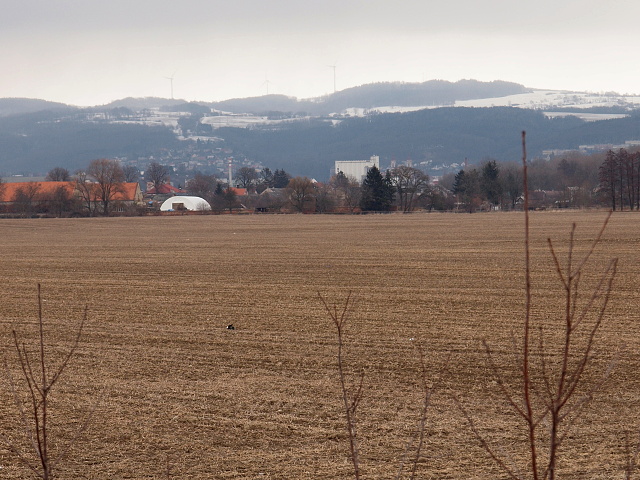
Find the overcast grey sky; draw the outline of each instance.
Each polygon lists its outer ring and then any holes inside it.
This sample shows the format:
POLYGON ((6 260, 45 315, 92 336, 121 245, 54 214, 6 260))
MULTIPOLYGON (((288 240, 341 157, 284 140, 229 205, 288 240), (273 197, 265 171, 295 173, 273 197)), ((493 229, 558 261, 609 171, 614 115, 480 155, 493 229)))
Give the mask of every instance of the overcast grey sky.
POLYGON ((171 96, 171 75, 175 98, 210 101, 274 93, 306 98, 332 93, 335 64, 337 90, 379 81, 419 82, 432 79, 457 80, 464 78, 514 81, 530 87, 590 91, 614 91, 640 94, 640 66, 636 49, 640 42, 640 31, 635 24, 640 15, 640 3, 636 0, 539 0, 535 1, 491 0, 446 0, 438 3, 423 0, 51 0, 0 0, 0 97, 40 98, 79 105, 97 105, 128 96, 171 96))

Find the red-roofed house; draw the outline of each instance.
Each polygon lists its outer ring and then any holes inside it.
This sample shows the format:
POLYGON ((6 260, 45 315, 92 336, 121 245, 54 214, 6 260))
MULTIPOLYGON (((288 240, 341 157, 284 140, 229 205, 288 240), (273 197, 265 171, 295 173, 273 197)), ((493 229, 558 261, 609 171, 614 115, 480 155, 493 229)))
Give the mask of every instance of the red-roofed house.
MULTIPOLYGON (((0 206, 2 211, 12 213, 28 214, 37 213, 52 213, 59 215, 66 213, 79 213, 91 206, 92 212, 101 200, 98 193, 97 184, 92 183, 80 184, 74 181, 64 182, 44 182, 26 182, 4 183, 0 184, 0 206), (83 184, 87 188, 82 188, 83 184)), ((115 211, 123 211, 125 206, 143 204, 143 197, 138 182, 122 183, 111 199, 115 211)))
POLYGON ((143 194, 138 182, 123 182, 112 200, 114 204, 114 211, 123 211, 125 206, 140 205, 144 204, 143 194))
POLYGON ((33 200, 38 196, 40 197, 54 194, 57 191, 63 191, 72 196, 75 190, 75 182, 15 182, 13 183, 2 183, 0 186, 0 203, 4 205, 14 203, 21 196, 25 195, 29 197, 33 200))
POLYGON ((139 204, 143 203, 143 195, 139 183, 135 182, 124 182, 121 187, 117 192, 114 197, 113 202, 122 202, 126 204, 139 204))
POLYGON ((62 216, 63 212, 72 211, 77 203, 75 193, 75 182, 39 182, 33 181, 31 182, 0 183, 0 210, 4 213, 10 213, 28 216, 38 213, 47 213, 62 216))
POLYGON ((147 188, 146 195, 157 195, 155 194, 163 195, 182 195, 187 193, 186 191, 173 186, 169 184, 162 184, 158 189, 158 193, 151 182, 147 183, 147 188))
POLYGON ((244 196, 248 195, 248 191, 246 188, 230 187, 230 190, 234 192, 237 196, 244 196))

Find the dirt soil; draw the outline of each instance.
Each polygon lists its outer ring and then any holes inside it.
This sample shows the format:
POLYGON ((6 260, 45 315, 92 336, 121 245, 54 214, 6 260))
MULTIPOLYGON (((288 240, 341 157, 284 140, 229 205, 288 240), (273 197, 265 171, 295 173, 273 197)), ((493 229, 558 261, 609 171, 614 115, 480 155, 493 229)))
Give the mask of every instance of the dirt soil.
MULTIPOLYGON (((428 385, 435 388, 427 423, 427 443, 417 469, 417 479, 481 479, 506 477, 484 451, 456 403, 461 404, 499 455, 515 468, 527 470, 525 425, 507 404, 487 360, 482 341, 490 343, 497 368, 517 398, 522 385, 512 345, 520 346, 524 308, 523 213, 338 216, 280 215, 14 220, 0 220, 0 259, 4 283, 0 313, 0 348, 15 379, 21 379, 11 334, 13 328, 31 353, 37 349, 37 285, 41 283, 48 363, 52 372, 71 342, 85 305, 89 315, 79 347, 51 396, 50 441, 54 458, 73 444, 56 469, 58 479, 353 479, 337 370, 335 330, 317 295, 340 307, 350 291, 356 303, 348 323, 345 360, 350 385, 364 371, 364 396, 357 412, 363 479, 395 479, 409 439, 416 429, 421 406, 421 376, 416 344, 424 348, 428 385), (87 413, 91 424, 74 444, 71 440, 87 413)), ((638 289, 640 282, 640 218, 637 213, 615 213, 581 280, 584 301, 610 258, 620 258, 613 294, 584 381, 586 386, 596 385, 612 360, 615 368, 573 425, 560 452, 559 475, 566 479, 623 479, 627 445, 634 449, 640 424, 640 317, 638 289)), ((550 236, 565 265, 571 223, 577 222, 575 257, 586 251, 607 214, 596 212, 538 212, 532 214, 533 318, 547 333, 546 352, 559 352, 565 298, 546 244, 550 236)), ((0 382, 0 433, 34 462, 4 369, 0 382)), ((0 452, 0 478, 30 479, 30 471, 5 449, 0 452)), ((26 385, 17 383, 22 399, 26 385)), ((558 356, 549 355, 549 369, 558 356)))

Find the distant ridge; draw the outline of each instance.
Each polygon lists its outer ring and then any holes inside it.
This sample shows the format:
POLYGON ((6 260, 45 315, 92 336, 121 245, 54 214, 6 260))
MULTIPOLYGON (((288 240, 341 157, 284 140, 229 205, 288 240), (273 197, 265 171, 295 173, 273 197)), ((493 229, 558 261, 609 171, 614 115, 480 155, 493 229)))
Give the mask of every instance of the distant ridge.
POLYGON ((186 100, 176 99, 169 99, 158 97, 143 97, 139 98, 127 97, 126 98, 117 100, 102 106, 105 108, 118 108, 123 107, 135 110, 158 108, 186 103, 186 100))
POLYGON ((45 110, 70 110, 75 108, 62 103, 52 102, 38 99, 20 98, 0 98, 0 117, 12 115, 32 113, 45 110))
MULTIPOLYGON (((305 99, 275 94, 244 98, 237 98, 216 102, 188 102, 183 99, 170 99, 158 97, 129 97, 117 100, 104 105, 97 105, 90 109, 105 109, 126 108, 136 111, 147 109, 157 109, 172 110, 181 105, 190 107, 185 111, 197 110, 195 106, 200 105, 226 112, 258 114, 280 112, 293 114, 324 115, 341 112, 351 108, 363 108, 368 109, 387 106, 413 107, 450 105, 457 101, 499 97, 529 92, 532 90, 520 84, 503 81, 482 82, 475 80, 462 80, 455 82, 440 80, 432 80, 421 83, 395 82, 372 83, 350 88, 320 97, 305 99)), ((76 109, 75 107, 59 103, 36 99, 18 98, 0 98, 0 116, 29 113, 45 110, 76 109)))
POLYGON ((483 82, 475 80, 462 80, 455 82, 440 80, 432 80, 421 83, 390 82, 369 84, 350 88, 322 97, 312 99, 300 100, 282 95, 271 95, 239 99, 233 99, 207 104, 215 109, 235 113, 261 113, 271 111, 289 112, 293 113, 302 112, 313 115, 324 115, 341 112, 349 108, 371 108, 387 106, 436 106, 450 105, 457 101, 500 97, 528 92, 532 90, 522 85, 510 82, 501 81, 483 82))

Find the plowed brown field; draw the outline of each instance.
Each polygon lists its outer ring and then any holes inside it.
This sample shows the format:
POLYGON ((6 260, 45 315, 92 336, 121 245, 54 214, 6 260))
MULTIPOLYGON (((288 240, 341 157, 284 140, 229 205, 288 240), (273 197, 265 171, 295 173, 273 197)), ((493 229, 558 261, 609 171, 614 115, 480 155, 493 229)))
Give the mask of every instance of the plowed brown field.
MULTIPOLYGON (((4 283, 0 313, 0 346, 12 370, 17 374, 10 330, 15 327, 32 350, 36 344, 36 285, 41 282, 49 354, 55 356, 67 348, 85 304, 90 312, 80 346, 51 399, 53 450, 61 449, 86 412, 94 408, 92 424, 58 467, 59 478, 123 479, 168 478, 191 479, 348 479, 351 474, 338 379, 335 331, 317 296, 318 292, 339 305, 350 291, 357 301, 347 331, 346 362, 350 373, 365 369, 365 393, 358 413, 364 479, 393 478, 420 410, 420 365, 410 337, 420 340, 425 349, 430 379, 437 387, 428 421, 428 443, 418 471, 418 479, 474 479, 503 478, 471 432, 452 399, 457 398, 473 416, 482 431, 505 457, 519 463, 524 430, 502 399, 486 361, 481 341, 487 338, 509 383, 518 382, 511 352, 511 335, 521 332, 524 304, 523 213, 337 216, 198 216, 141 218, 0 220, 0 256, 4 283)), ((610 258, 619 256, 620 266, 606 320, 596 343, 593 381, 624 343, 613 373, 574 428, 561 453, 561 478, 590 479, 623 478, 626 433, 640 429, 640 296, 640 216, 636 213, 615 213, 583 281, 587 287, 610 258)), ((564 254, 572 221, 577 223, 577 252, 584 252, 604 220, 605 212, 532 213, 533 317, 552 331, 562 315, 562 296, 545 242, 548 235, 564 254)), ((0 431, 18 443, 19 419, 4 373, 0 391, 0 431)), ((0 452, 0 478, 29 478, 29 472, 6 451, 0 452)))

